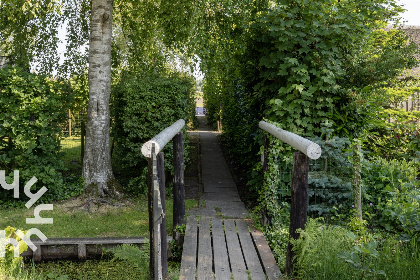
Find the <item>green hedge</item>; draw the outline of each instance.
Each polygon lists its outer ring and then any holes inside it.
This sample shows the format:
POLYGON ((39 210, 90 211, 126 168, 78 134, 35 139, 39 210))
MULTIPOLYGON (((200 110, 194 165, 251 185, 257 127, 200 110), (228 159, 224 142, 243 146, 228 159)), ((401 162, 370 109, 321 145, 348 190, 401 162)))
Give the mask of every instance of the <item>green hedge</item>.
MULTIPOLYGON (((183 119, 187 122, 194 117, 194 102, 193 98, 194 82, 192 77, 179 74, 168 76, 159 75, 142 77, 137 77, 128 73, 123 75, 121 81, 112 88, 112 113, 113 123, 112 127, 113 147, 112 158, 115 172, 126 191, 137 192, 143 192, 146 188, 147 161, 141 152, 141 148, 144 143, 179 119, 183 119)), ((172 170, 172 145, 168 144, 164 151, 165 157, 166 170, 172 170)))
MULTIPOLYGON (((63 184, 63 180, 61 172, 63 168, 60 151, 60 137, 62 129, 60 125, 65 120, 66 104, 63 93, 68 93, 68 89, 65 84, 39 75, 31 74, 15 68, 0 69, 0 170, 5 170, 6 178, 10 183, 13 179, 13 170, 20 170, 20 200, 23 204, 28 200, 23 191, 24 184, 35 175, 39 181, 33 186, 33 193, 45 185, 49 190, 41 199, 47 199, 60 190, 63 184)), ((13 198, 13 191, 0 188, 0 203, 4 206, 20 203, 13 198)))

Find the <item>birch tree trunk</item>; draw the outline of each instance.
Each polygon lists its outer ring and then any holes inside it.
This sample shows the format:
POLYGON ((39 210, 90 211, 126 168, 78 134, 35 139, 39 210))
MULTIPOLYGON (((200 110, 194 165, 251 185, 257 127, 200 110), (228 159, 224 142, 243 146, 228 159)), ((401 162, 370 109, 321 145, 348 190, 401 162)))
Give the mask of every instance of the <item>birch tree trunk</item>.
POLYGON ((89 97, 88 112, 86 130, 86 141, 83 165, 83 176, 85 180, 85 185, 88 191, 93 191, 95 195, 103 196, 106 195, 114 195, 115 183, 111 165, 110 144, 110 110, 109 106, 111 78, 111 49, 112 27, 112 14, 113 0, 91 0, 91 25, 89 51, 89 69, 88 73, 89 81, 89 97))

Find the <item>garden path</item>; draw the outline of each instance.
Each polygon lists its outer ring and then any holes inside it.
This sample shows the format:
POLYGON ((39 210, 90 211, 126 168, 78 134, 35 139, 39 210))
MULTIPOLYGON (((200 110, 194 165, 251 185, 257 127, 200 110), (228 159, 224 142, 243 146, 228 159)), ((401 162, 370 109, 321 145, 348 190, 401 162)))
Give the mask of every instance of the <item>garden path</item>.
POLYGON ((199 133, 201 149, 201 168, 202 198, 201 207, 190 211, 187 222, 181 266, 180 279, 255 279, 280 279, 281 273, 277 266, 273 255, 262 233, 254 228, 248 212, 240 198, 236 187, 225 160, 217 138, 219 134, 206 125, 206 117, 199 116, 199 133))

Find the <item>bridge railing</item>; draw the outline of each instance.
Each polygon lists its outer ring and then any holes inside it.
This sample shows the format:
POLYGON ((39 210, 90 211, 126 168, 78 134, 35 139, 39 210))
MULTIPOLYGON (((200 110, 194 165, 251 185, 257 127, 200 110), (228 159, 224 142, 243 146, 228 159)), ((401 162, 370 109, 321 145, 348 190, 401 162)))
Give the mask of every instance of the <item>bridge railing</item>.
POLYGON ((163 149, 168 142, 173 138, 174 158, 174 181, 173 194, 174 198, 173 209, 173 227, 184 224, 185 222, 185 198, 184 175, 184 159, 183 136, 182 129, 185 125, 185 121, 181 119, 159 133, 150 140, 143 144, 141 151, 144 156, 148 158, 148 198, 149 220, 150 246, 150 279, 166 279, 168 272, 167 251, 168 253, 165 212, 165 178, 163 149))
MULTIPOLYGON (((318 159, 321 155, 322 151, 319 145, 309 140, 290 132, 277 127, 264 121, 260 121, 259 127, 284 142, 285 142, 301 152, 294 153, 294 161, 292 174, 291 197, 290 217, 289 238, 297 239, 300 235, 295 231, 298 229, 304 229, 307 221, 308 197, 308 185, 309 159, 318 159)), ((287 248, 286 263, 286 272, 289 276, 293 270, 294 254, 290 241, 287 248)), ((264 151, 264 156, 263 169, 265 173, 268 169, 268 141, 266 136, 264 151)), ((271 220, 268 216, 266 220, 271 220)))

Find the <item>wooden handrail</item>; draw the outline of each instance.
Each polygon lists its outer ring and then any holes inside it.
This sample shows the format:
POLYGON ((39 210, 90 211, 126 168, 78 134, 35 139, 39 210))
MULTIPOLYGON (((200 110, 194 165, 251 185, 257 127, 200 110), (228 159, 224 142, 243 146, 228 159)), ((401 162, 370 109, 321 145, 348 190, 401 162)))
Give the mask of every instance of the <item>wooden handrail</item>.
POLYGON ((185 121, 181 119, 180 119, 162 131, 157 135, 155 136, 150 140, 143 144, 142 149, 141 147, 142 154, 146 157, 150 158, 151 154, 152 144, 155 144, 155 152, 157 155, 161 151, 162 151, 166 144, 177 134, 178 134, 185 125, 185 121))
MULTIPOLYGON (((290 215, 289 237, 292 239, 296 239, 300 236, 296 229, 304 229, 307 221, 308 195, 308 185, 309 159, 318 159, 321 155, 322 151, 319 145, 309 140, 290 132, 277 127, 264 121, 260 121, 259 127, 298 150, 301 151, 294 153, 294 160, 292 176, 290 215)), ((287 249, 286 260, 286 272, 289 276, 293 271, 293 266, 295 262, 294 257, 294 253, 292 249, 293 245, 289 242, 287 249)), ((264 157, 263 168, 264 172, 269 171, 267 157, 269 144, 266 137, 264 152, 264 157)), ((271 221, 271 217, 265 213, 263 214, 267 221, 271 221)))
POLYGON ((150 140, 143 144, 141 151, 144 156, 148 158, 149 171, 148 196, 149 221, 150 243, 150 278, 158 280, 167 278, 168 267, 167 256, 167 250, 165 208, 165 186, 164 157, 162 150, 169 141, 173 138, 174 156, 174 182, 173 193, 174 197, 173 210, 173 227, 183 224, 185 219, 185 198, 184 175, 183 137, 182 130, 185 124, 184 120, 180 119, 159 133, 150 140))
POLYGON ((295 148, 303 153, 313 160, 318 159, 321 155, 322 151, 319 145, 309 140, 291 132, 282 129, 275 126, 264 121, 260 121, 259 126, 262 129, 268 132, 279 139, 295 148))

